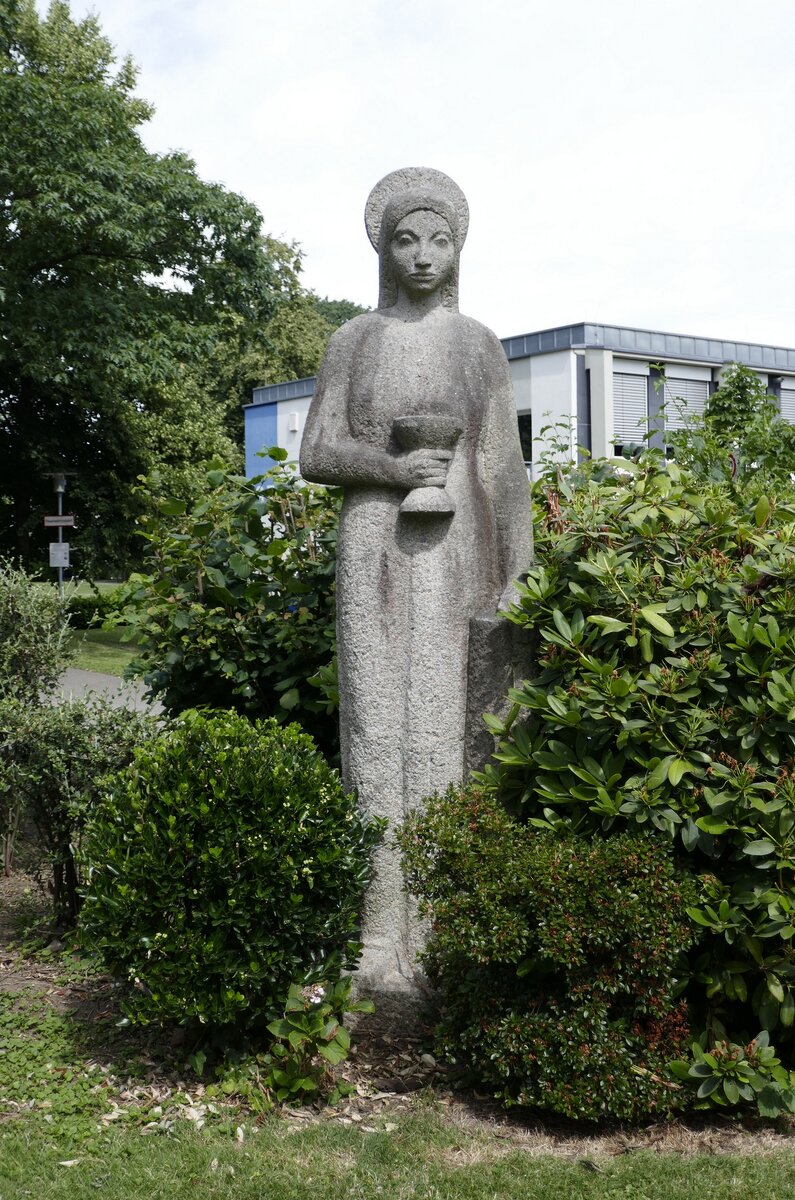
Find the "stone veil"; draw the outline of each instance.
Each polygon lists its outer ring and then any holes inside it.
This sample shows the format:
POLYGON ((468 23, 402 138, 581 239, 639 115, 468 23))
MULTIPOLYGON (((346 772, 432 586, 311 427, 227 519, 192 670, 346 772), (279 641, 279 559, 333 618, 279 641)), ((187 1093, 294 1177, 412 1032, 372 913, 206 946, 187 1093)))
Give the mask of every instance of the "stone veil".
MULTIPOLYGON (((344 500, 339 528, 337 582, 342 779, 366 811, 388 818, 392 828, 430 793, 459 782, 489 747, 480 732, 480 713, 498 700, 511 681, 510 626, 495 617, 511 596, 512 582, 530 566, 532 550, 529 488, 520 446, 507 359, 495 334, 457 310, 459 261, 468 226, 468 203, 458 186, 443 173, 423 167, 393 171, 376 185, 367 202, 365 222, 380 263, 379 309, 348 322, 332 336, 319 376, 302 443, 301 470, 306 479, 343 486, 344 500)), ((412 1001, 422 983, 414 962, 420 934, 403 889, 398 855, 389 831, 377 856, 364 918, 359 988, 383 1003, 412 1001)))

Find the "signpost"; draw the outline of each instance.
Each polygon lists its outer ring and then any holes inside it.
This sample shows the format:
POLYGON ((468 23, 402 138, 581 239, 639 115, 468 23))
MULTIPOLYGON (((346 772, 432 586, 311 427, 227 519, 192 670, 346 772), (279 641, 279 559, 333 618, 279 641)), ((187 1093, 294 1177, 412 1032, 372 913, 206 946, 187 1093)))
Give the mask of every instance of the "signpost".
POLYGON ((63 514, 63 496, 66 489, 66 475, 62 473, 54 473, 53 478, 58 510, 57 516, 45 516, 44 521, 45 527, 58 527, 58 541, 49 543, 49 550, 50 566, 58 569, 58 589, 59 597, 63 599, 63 576, 64 568, 69 568, 69 543, 63 542, 63 528, 74 526, 74 516, 63 514))

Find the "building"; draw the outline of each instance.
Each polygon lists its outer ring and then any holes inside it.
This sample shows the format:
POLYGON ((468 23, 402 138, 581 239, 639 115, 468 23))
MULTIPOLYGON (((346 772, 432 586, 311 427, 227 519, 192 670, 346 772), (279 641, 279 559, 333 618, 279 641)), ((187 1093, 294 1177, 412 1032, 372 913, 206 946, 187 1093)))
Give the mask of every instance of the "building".
MULTIPOLYGON (((513 381, 520 434, 527 464, 537 464, 548 440, 542 430, 557 425, 569 431, 573 450, 582 445, 595 457, 610 456, 631 444, 638 444, 649 429, 653 445, 664 446, 666 430, 680 426, 686 414, 701 412, 728 365, 740 362, 757 372, 786 420, 795 423, 795 349, 590 323, 582 323, 502 339, 513 381)), ((302 433, 315 384, 314 378, 255 388, 252 402, 245 406, 246 475, 260 474, 266 465, 256 452, 274 445, 285 447, 291 460, 298 460, 302 433)))

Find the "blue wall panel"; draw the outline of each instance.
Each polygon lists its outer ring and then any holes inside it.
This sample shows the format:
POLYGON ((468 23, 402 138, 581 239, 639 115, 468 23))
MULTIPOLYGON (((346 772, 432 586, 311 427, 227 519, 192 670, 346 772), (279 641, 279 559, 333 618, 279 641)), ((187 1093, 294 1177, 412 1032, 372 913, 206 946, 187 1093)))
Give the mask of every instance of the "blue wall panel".
POLYGON ((270 459, 257 456, 258 452, 278 444, 277 427, 277 403, 250 405, 244 407, 245 464, 245 473, 248 478, 259 475, 266 471, 272 463, 270 459))

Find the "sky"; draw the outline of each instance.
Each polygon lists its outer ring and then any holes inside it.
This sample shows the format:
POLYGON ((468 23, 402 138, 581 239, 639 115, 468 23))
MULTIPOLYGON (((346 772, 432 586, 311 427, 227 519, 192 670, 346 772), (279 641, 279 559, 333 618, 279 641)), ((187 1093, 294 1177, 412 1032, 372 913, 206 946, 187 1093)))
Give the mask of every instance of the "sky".
POLYGON ((267 233, 300 244, 304 252, 303 282, 321 295, 374 307, 377 299, 377 260, 364 231, 363 210, 370 188, 393 168, 416 165, 436 167, 453 177, 469 198, 470 229, 461 264, 461 309, 505 337, 583 320, 795 347, 795 4, 790 0, 557 0, 71 0, 75 18, 93 11, 121 56, 130 54, 140 68, 139 94, 154 104, 157 113, 141 133, 151 151, 186 150, 200 175, 241 193, 260 208, 267 233))

